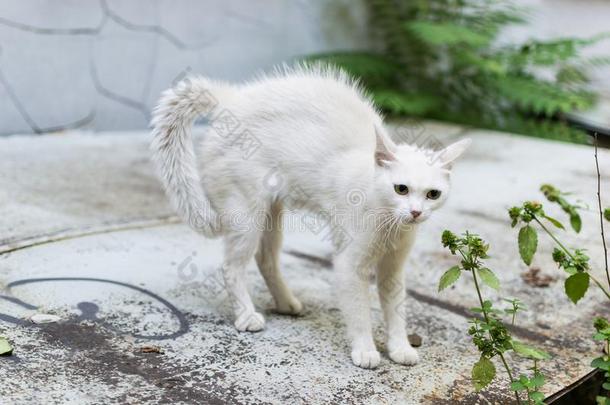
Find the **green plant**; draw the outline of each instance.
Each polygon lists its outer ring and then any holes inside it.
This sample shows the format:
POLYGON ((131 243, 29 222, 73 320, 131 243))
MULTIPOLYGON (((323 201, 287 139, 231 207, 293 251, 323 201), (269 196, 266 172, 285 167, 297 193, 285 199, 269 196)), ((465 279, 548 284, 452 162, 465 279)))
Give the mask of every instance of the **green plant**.
MULTIPOLYGON (((569 249, 543 221, 546 221, 558 228, 565 230, 563 224, 557 220, 546 215, 541 202, 525 202, 519 207, 512 207, 508 211, 512 227, 522 224, 518 237, 518 246, 521 257, 525 264, 530 265, 537 249, 538 233, 531 223, 535 223, 551 238, 555 245, 552 255, 554 262, 569 275, 564 284, 565 292, 569 299, 576 304, 587 293, 591 280, 605 295, 610 301, 610 273, 608 261, 608 254, 605 237, 604 219, 610 221, 610 209, 603 210, 601 198, 601 181, 596 135, 595 152, 595 160, 597 172, 597 197, 601 235, 601 241, 604 253, 605 271, 607 286, 591 274, 590 259, 585 253, 583 249, 569 249)), ((604 342, 606 354, 593 360, 591 366, 602 371, 606 380, 601 387, 610 393, 610 324, 607 319, 597 317, 593 324, 596 331, 592 339, 604 342)), ((582 222, 577 210, 583 207, 569 203, 565 198, 566 194, 562 192, 553 186, 547 184, 541 186, 541 190, 549 202, 558 204, 569 217, 572 227, 577 233, 581 230, 582 222)), ((600 396, 596 397, 599 405, 610 405, 610 396, 600 396)))
MULTIPOLYGON (((520 256, 525 264, 530 265, 537 250, 538 240, 538 233, 532 223, 536 223, 554 242, 556 246, 552 254, 553 261, 569 275, 564 284, 566 294, 575 304, 586 294, 592 280, 610 300, 610 293, 598 279, 590 273, 590 259, 582 249, 571 249, 561 242, 555 233, 546 225, 545 221, 560 229, 565 229, 562 223, 556 219, 546 215, 542 204, 534 201, 524 202, 521 207, 513 207, 508 210, 512 227, 522 224, 518 237, 518 244, 520 256)), ((569 203, 561 196, 566 195, 551 185, 544 185, 540 188, 549 201, 559 204, 570 217, 570 221, 574 230, 579 233, 581 227, 581 219, 577 211, 579 207, 569 203)))
POLYGON ((511 324, 515 324, 516 314, 524 309, 523 303, 517 299, 505 300, 509 302, 511 306, 503 311, 496 309, 491 301, 483 299, 481 283, 498 291, 500 287, 499 280, 492 270, 485 266, 484 261, 488 256, 489 245, 476 235, 466 231, 461 237, 445 229, 442 235, 442 243, 452 254, 460 258, 460 264, 453 266, 442 275, 439 282, 439 291, 443 290, 457 281, 465 271, 471 274, 480 307, 471 308, 472 312, 482 316, 472 318, 468 332, 480 354, 480 358, 474 365, 472 369, 472 379, 476 391, 483 389, 493 381, 496 375, 496 369, 492 359, 498 356, 511 382, 510 387, 515 393, 517 403, 521 403, 520 392, 526 392, 528 404, 543 404, 544 395, 539 391, 544 383, 544 377, 538 367, 538 361, 550 358, 547 353, 513 339, 509 330, 500 317, 502 313, 511 315, 511 324), (505 353, 511 351, 523 357, 533 360, 532 376, 522 374, 516 380, 506 360, 505 353))
MULTIPOLYGON (((606 354, 594 359, 591 363, 591 366, 604 372, 604 376, 606 380, 601 387, 610 393, 610 324, 607 319, 599 317, 594 320, 594 325, 596 332, 593 336, 593 340, 603 341, 606 349, 606 354)), ((610 405, 610 397, 597 396, 597 401, 599 405, 610 405)))
POLYGON ((339 66, 360 78, 379 106, 388 113, 443 120, 481 127, 578 142, 586 142, 588 138, 582 131, 571 128, 563 121, 564 113, 590 108, 596 100, 596 94, 587 87, 590 69, 609 62, 608 58, 585 59, 580 56, 582 49, 606 37, 602 35, 587 39, 566 38, 545 41, 532 40, 519 44, 506 44, 498 41, 499 34, 505 26, 526 22, 526 13, 513 6, 511 1, 493 0, 437 0, 425 1, 367 0, 369 10, 371 30, 382 45, 378 52, 340 52, 312 55, 306 59, 328 62, 339 66), (553 72, 553 79, 544 79, 536 73, 542 69, 553 72))
POLYGON ((503 300, 511 304, 511 307, 504 310, 505 313, 511 315, 512 319, 511 320, 511 325, 515 325, 516 315, 517 313, 526 309, 526 306, 519 300, 515 298, 512 299, 505 299, 503 300))

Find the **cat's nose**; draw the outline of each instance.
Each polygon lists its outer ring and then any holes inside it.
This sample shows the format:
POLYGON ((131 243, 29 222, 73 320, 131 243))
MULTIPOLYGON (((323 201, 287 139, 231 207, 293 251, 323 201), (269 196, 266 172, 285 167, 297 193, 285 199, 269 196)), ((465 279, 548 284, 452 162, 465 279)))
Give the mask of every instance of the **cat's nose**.
POLYGON ((412 210, 411 212, 410 212, 413 218, 417 218, 418 217, 421 215, 421 211, 412 210))

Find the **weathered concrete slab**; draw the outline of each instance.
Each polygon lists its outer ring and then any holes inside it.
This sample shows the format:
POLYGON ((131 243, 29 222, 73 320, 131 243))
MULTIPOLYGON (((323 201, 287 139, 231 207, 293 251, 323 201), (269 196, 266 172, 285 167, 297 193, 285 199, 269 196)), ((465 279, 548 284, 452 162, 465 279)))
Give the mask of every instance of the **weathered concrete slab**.
MULTIPOLYGON (((437 279, 453 262, 439 244, 442 229, 477 231, 492 244, 490 265, 503 281, 502 296, 517 296, 532 309, 521 317, 515 336, 546 348, 555 358, 543 365, 549 379, 544 392, 551 394, 589 371, 588 362, 599 350, 591 341, 590 317, 610 310, 596 291, 574 307, 563 295, 562 276, 547 257, 551 246, 545 242, 534 266, 559 279, 546 288, 536 288, 524 283, 519 274, 526 270, 517 258, 515 236, 506 219, 505 208, 524 199, 539 198, 538 185, 546 181, 574 193, 593 209, 595 184, 593 156, 590 148, 430 124, 416 130, 421 140, 432 135, 443 141, 466 132, 475 139, 473 148, 455 170, 455 186, 449 204, 424 226, 409 264, 409 332, 423 336, 422 362, 414 367, 397 366, 384 357, 380 368, 372 371, 358 369, 351 364, 338 311, 333 299, 330 247, 322 236, 294 230, 288 232, 282 262, 287 279, 306 307, 303 317, 293 318, 272 314, 272 300, 253 264, 249 267, 255 302, 265 313, 268 323, 264 333, 238 334, 232 327, 217 269, 221 261, 219 241, 206 241, 175 220, 158 185, 147 157, 147 134, 124 133, 90 136, 81 132, 39 137, 12 137, 0 140, 0 331, 14 343, 14 356, 0 358, 0 403, 140 403, 146 401, 180 403, 456 403, 507 403, 512 397, 498 384, 477 396, 471 391, 470 368, 477 357, 466 332, 469 308, 476 303, 471 284, 465 279, 444 294, 436 294, 437 279), (39 325, 26 320, 34 313, 52 313, 63 317, 60 323, 39 325), (160 346, 165 354, 141 352, 146 345, 160 346)), ((589 248, 596 264, 601 262, 594 209, 583 214, 584 228, 579 244, 589 248)), ((610 191, 610 153, 602 151, 603 189, 610 191)), ((382 349, 381 313, 375 303, 376 336, 382 349)), ((518 359, 510 359, 517 369, 529 366, 518 359)))

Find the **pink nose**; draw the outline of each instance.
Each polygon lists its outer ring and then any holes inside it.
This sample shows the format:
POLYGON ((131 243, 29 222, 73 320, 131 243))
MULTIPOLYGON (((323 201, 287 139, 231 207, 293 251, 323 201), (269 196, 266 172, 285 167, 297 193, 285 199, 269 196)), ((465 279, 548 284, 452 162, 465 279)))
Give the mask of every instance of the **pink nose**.
POLYGON ((418 211, 414 210, 410 212, 413 218, 416 218, 420 216, 421 215, 421 211, 418 211))

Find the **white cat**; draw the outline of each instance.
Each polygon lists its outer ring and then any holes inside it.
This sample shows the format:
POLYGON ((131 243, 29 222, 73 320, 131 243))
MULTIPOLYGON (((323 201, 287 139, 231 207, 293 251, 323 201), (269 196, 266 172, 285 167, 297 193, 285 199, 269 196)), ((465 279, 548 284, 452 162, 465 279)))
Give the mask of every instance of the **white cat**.
POLYGON ((353 363, 364 368, 375 368, 381 359, 373 340, 369 301, 369 279, 375 274, 387 329, 386 341, 389 357, 400 364, 417 364, 418 354, 408 343, 404 313, 405 286, 403 279, 403 264, 414 240, 416 226, 444 203, 449 193, 451 164, 469 146, 470 140, 459 141, 440 151, 434 152, 403 144, 397 145, 390 139, 378 111, 354 81, 338 70, 321 67, 297 67, 281 69, 274 74, 243 85, 233 85, 201 77, 187 79, 164 93, 154 113, 152 151, 164 185, 175 208, 189 225, 206 236, 224 238, 224 276, 235 314, 235 327, 240 331, 260 331, 266 322, 255 309, 246 284, 245 268, 253 255, 281 314, 298 314, 303 308, 281 277, 279 265, 282 235, 282 212, 285 208, 303 210, 330 222, 335 246, 334 266, 337 278, 336 293, 346 323, 353 363), (189 128, 198 116, 206 116, 210 123, 199 152, 204 169, 198 171, 189 128))

